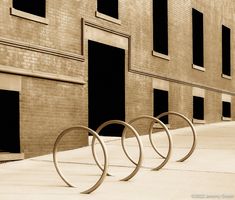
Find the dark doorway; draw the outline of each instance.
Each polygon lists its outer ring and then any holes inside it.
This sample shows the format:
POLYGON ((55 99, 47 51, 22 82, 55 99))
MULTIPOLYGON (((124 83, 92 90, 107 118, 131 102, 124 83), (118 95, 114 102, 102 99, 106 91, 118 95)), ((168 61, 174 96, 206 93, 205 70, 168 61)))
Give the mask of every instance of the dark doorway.
POLYGON ((232 103, 223 101, 222 104, 222 116, 224 117, 231 118, 231 104, 232 103))
MULTIPOLYGON (((104 122, 108 120, 118 119, 119 120, 125 120, 125 50, 96 42, 92 41, 88 41, 88 54, 89 58, 88 71, 89 85, 88 89, 89 117, 89 127, 95 130, 104 122)), ((123 128, 119 125, 111 125, 103 129, 104 130, 99 134, 109 136, 121 136, 123 128)))
MULTIPOLYGON (((168 91, 161 90, 157 89, 154 89, 154 115, 155 117, 161 114, 161 113, 168 112, 168 91)), ((163 123, 167 124, 169 123, 168 116, 169 115, 165 116, 160 119, 163 123)))
POLYGON ((19 92, 12 91, 0 90, 0 151, 10 152, 15 153, 19 153, 20 151, 20 147, 19 126, 19 92))
POLYGON ((200 120, 204 120, 204 99, 203 97, 193 96, 193 118, 196 119, 200 120))

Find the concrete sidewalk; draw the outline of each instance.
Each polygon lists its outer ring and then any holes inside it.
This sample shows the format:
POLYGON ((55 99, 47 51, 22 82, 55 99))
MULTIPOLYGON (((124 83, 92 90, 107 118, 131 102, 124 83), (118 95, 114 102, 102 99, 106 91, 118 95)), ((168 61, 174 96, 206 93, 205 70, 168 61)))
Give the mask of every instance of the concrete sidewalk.
MULTIPOLYGON (((0 164, 0 200, 73 200, 77 199, 86 200, 90 199, 101 200, 179 200, 202 199, 235 199, 235 122, 225 122, 221 123, 200 126, 196 126, 198 137, 198 142, 197 147, 194 153, 189 159, 182 163, 175 162, 176 159, 186 153, 192 141, 191 133, 188 128, 178 129, 171 132, 173 136, 174 146, 172 158, 168 164, 159 171, 150 170, 162 161, 152 149, 147 136, 141 136, 144 146, 144 162, 143 166, 139 172, 134 178, 127 182, 118 181, 126 176, 134 169, 132 164, 125 157, 122 151, 119 138, 105 138, 109 154, 110 164, 109 170, 113 175, 106 178, 104 182, 97 190, 90 194, 80 194, 81 191, 85 190, 91 186, 99 179, 100 171, 95 164, 91 157, 91 148, 87 147, 75 150, 63 152, 59 154, 60 165, 65 175, 79 187, 77 188, 71 188, 66 186, 56 172, 52 160, 52 155, 43 156, 15 162, 0 164)), ((138 159, 136 141, 133 139, 127 139, 126 145, 133 158, 138 159)), ((162 134, 158 133, 154 135, 160 151, 162 152, 166 151, 167 144, 162 134)))

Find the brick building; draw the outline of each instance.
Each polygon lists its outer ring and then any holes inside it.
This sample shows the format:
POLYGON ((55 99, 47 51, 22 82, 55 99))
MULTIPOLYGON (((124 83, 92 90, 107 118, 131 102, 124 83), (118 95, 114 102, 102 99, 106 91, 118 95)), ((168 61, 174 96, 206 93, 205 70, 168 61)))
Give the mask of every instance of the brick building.
MULTIPOLYGON (((31 2, 24 0, 2 0, 0 4, 0 95, 1 117, 0 152, 11 152, 8 156, 29 157, 50 153, 54 142, 60 130, 71 125, 80 124, 88 126, 94 129, 105 120, 112 119, 119 119, 127 121, 142 114, 155 115, 168 110, 177 111, 187 116, 195 123, 209 123, 233 119, 235 111, 233 106, 235 102, 234 51, 235 39, 234 34, 235 26, 234 22, 235 4, 230 0, 95 0, 37 0, 31 2)), ((65 148, 85 146, 88 142, 86 133, 81 133, 70 138, 66 141, 65 148)), ((180 127, 185 125, 178 119, 170 117, 162 120, 172 127, 180 127)), ((113 135, 117 129, 112 128, 113 135)))

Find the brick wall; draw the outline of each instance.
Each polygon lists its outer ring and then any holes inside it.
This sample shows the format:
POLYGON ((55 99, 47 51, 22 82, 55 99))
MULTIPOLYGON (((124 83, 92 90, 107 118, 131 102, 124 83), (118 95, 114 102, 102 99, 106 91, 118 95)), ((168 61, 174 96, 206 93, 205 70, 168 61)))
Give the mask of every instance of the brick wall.
MULTIPOLYGON (((77 1, 72 2, 64 1, 47 1, 47 12, 48 25, 19 17, 10 14, 10 7, 12 7, 12 1, 0 1, 1 16, 0 23, 0 62, 1 70, 5 73, 12 73, 21 77, 20 100, 20 128, 21 150, 25 154, 25 158, 44 154, 51 153, 56 138, 61 130, 73 125, 87 125, 87 87, 79 82, 84 80, 84 63, 82 58, 81 37, 81 18, 78 14, 77 10, 80 5, 77 1)), ((63 149, 69 149, 82 146, 87 145, 87 133, 80 132, 67 137, 63 144, 63 149)), ((12 83, 8 83, 9 86, 0 89, 8 89, 12 83)))
MULTIPOLYGON (((86 116, 87 118, 86 110, 84 107, 86 99, 86 91, 81 87, 76 87, 72 84, 64 83, 58 83, 51 81, 28 78, 23 78, 21 98, 21 135, 22 149, 26 156, 28 157, 52 152, 54 142, 60 131, 74 125, 86 125, 87 121, 86 116)), ((78 135, 73 134, 67 139, 66 144, 64 142, 64 148, 80 147, 87 144, 87 134, 82 131, 76 134, 78 135)))
MULTIPOLYGON (((169 98, 169 109, 180 112, 192 119, 192 87, 205 88, 205 122, 209 123, 221 121, 221 94, 227 92, 234 96, 234 73, 232 73, 232 80, 226 79, 221 77, 222 63, 222 23, 231 29, 231 67, 233 72, 233 61, 234 40, 233 33, 234 25, 233 21, 234 3, 230 1, 190 1, 180 0, 178 1, 168 0, 168 23, 169 45, 169 60, 163 59, 159 57, 154 57, 151 52, 152 50, 152 14, 151 1, 145 3, 142 1, 132 2, 132 7, 135 7, 138 12, 132 13, 128 21, 132 22, 130 33, 132 37, 132 61, 131 69, 140 74, 146 75, 150 79, 162 79, 170 81, 169 98), (192 7, 203 13, 204 21, 204 62, 205 72, 200 71, 192 68, 192 7)), ((171 127, 179 127, 185 125, 177 118, 170 117, 171 127)), ((144 99, 141 96, 135 98, 144 99)), ((150 109, 153 105, 148 105, 150 109)))

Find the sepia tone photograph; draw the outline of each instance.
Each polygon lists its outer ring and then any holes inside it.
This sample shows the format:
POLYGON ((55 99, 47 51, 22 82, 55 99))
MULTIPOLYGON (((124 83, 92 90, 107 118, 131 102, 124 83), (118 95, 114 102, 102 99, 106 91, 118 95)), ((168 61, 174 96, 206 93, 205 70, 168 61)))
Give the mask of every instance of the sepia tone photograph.
POLYGON ((0 200, 130 200, 216 200, 235 200, 235 0, 0 0, 0 193, 0 200))

